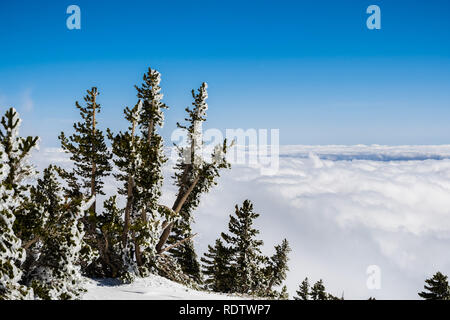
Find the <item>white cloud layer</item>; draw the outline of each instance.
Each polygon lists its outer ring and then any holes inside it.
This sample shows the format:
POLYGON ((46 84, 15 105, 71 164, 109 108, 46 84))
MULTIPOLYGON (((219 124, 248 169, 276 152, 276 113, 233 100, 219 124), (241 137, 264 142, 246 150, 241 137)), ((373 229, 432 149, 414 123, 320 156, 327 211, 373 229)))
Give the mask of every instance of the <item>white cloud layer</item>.
MULTIPOLYGON (((450 146, 282 146, 280 150, 280 168, 276 175, 262 176, 258 168, 235 166, 221 177, 218 186, 204 197, 196 214, 195 230, 200 233, 196 243, 200 253, 226 229, 229 214, 233 213, 235 204, 241 204, 244 199, 253 200, 255 208, 261 215, 257 224, 261 229, 261 236, 265 243, 265 252, 271 254, 275 244, 286 238, 290 241, 293 250, 290 264, 291 270, 287 282, 290 292, 294 293, 301 280, 307 276, 314 281, 323 278, 328 289, 335 295, 344 294, 346 298, 365 299, 371 296, 382 298, 415 299, 422 288, 424 279, 439 270, 450 275, 450 256, 448 249, 450 241, 450 146), (366 270, 369 265, 378 265, 381 270, 381 290, 369 290, 366 285, 367 277, 366 270)), ((40 169, 49 164, 70 165, 57 149, 46 149, 36 154, 34 160, 40 169)), ((166 178, 162 202, 170 205, 174 198, 175 189, 171 184, 172 169, 167 168, 165 174, 166 178)), ((107 181, 108 192, 112 192, 118 184, 114 181, 107 181)))

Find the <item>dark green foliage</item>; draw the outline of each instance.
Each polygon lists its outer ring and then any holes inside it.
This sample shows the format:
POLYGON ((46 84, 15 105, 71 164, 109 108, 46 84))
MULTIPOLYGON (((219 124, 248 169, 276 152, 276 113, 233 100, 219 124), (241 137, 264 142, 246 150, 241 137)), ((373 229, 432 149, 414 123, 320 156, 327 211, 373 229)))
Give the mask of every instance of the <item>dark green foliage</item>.
POLYGON ((259 230, 253 228, 253 221, 260 215, 253 211, 253 204, 248 200, 244 200, 242 207, 235 205, 235 216, 231 215, 230 220, 228 225, 229 233, 222 233, 222 237, 231 248, 234 259, 232 267, 235 269, 236 276, 234 286, 235 291, 239 293, 250 293, 258 289, 261 285, 259 277, 260 265, 264 258, 261 254, 260 248, 264 242, 255 238, 259 234, 259 230))
POLYGON ((288 300, 289 298, 288 289, 287 291, 287 286, 283 286, 280 293, 276 296, 274 297, 280 300, 288 300))
POLYGON ((123 183, 123 187, 118 191, 127 198, 125 211, 124 226, 121 237, 128 272, 132 269, 141 275, 146 275, 155 264, 155 247, 159 237, 159 229, 162 218, 161 211, 158 201, 160 196, 163 179, 162 172, 162 166, 167 160, 164 154, 162 137, 157 133, 157 128, 163 124, 163 116, 162 109, 167 108, 165 104, 161 102, 160 74, 155 70, 149 69, 143 78, 144 81, 140 87, 136 87, 140 100, 133 109, 125 108, 125 118, 130 124, 128 131, 114 135, 109 129, 108 136, 111 141, 114 156, 113 160, 120 172, 114 176, 123 183))
POLYGON ((234 273, 235 269, 232 269, 230 264, 232 256, 231 251, 224 246, 223 242, 219 239, 217 239, 214 246, 208 245, 208 250, 201 259, 203 263, 203 273, 206 277, 205 284, 207 289, 214 291, 228 293, 233 292, 234 286, 233 286, 235 275, 234 273))
POLYGON ((308 278, 305 278, 299 286, 299 288, 296 292, 297 296, 294 296, 294 300, 344 300, 344 297, 339 298, 327 292, 322 279, 318 280, 311 288, 310 286, 308 278))
POLYGON ((270 258, 261 254, 262 241, 256 238, 260 231, 253 227, 254 220, 260 215, 253 211, 253 204, 248 200, 244 200, 242 207, 235 205, 235 215, 230 215, 230 220, 228 225, 229 233, 222 233, 221 236, 225 243, 225 245, 220 239, 216 240, 215 247, 209 246, 208 251, 202 259, 207 288, 216 291, 228 293, 233 292, 274 299, 288 299, 287 288, 283 287, 280 293, 272 288, 281 285, 286 278, 288 269, 288 255, 291 250, 286 239, 279 245, 275 246, 275 254, 270 258))
POLYGON ((75 105, 79 109, 82 122, 78 122, 73 125, 75 132, 68 139, 62 131, 59 137, 63 149, 71 155, 70 158, 74 163, 75 167, 73 172, 77 178, 81 181, 80 186, 84 191, 84 195, 88 197, 98 194, 104 195, 103 188, 104 182, 101 180, 108 175, 111 170, 111 166, 109 162, 111 158, 111 154, 108 150, 104 140, 103 132, 97 128, 97 122, 96 115, 101 112, 101 107, 96 100, 99 93, 95 86, 91 90, 87 90, 87 94, 84 98, 86 105, 85 107, 81 106, 77 101, 75 105))
MULTIPOLYGON (((75 104, 80 113, 82 121, 75 123, 73 127, 75 131, 68 139, 62 131, 59 137, 63 150, 70 154, 70 158, 74 164, 74 168, 72 172, 67 172, 59 168, 60 175, 65 178, 68 185, 65 190, 67 196, 74 201, 80 200, 82 195, 85 198, 95 197, 91 207, 89 211, 89 215, 84 218, 83 222, 87 231, 86 242, 87 247, 83 248, 85 255, 97 255, 100 261, 104 262, 107 258, 107 254, 104 250, 105 246, 103 237, 96 232, 97 224, 96 199, 97 195, 104 195, 103 188, 104 185, 103 178, 109 175, 112 169, 110 162, 112 156, 106 145, 103 133, 98 127, 97 117, 101 110, 101 106, 97 100, 99 93, 96 87, 87 90, 87 94, 84 98, 86 106, 81 106, 77 101, 75 104)), ((102 276, 107 270, 98 271, 96 267, 97 261, 91 266, 87 263, 83 268, 85 273, 95 276, 102 276)), ((106 262, 101 264, 106 266, 106 262)))
POLYGON ((427 300, 450 300, 450 290, 448 282, 448 277, 441 273, 442 272, 438 272, 431 278, 425 280, 426 284, 424 287, 425 291, 418 293, 419 296, 427 300))
MULTIPOLYGON (((203 142, 201 139, 201 128, 202 124, 206 119, 206 111, 208 107, 206 100, 208 96, 206 83, 203 82, 197 93, 192 89, 192 96, 194 100, 192 104, 192 108, 185 108, 188 115, 186 119, 187 125, 176 124, 178 128, 185 130, 187 137, 187 146, 178 146, 179 159, 175 167, 176 172, 174 176, 175 184, 178 188, 177 198, 174 207, 176 207, 181 198, 185 195, 192 186, 194 186, 182 206, 179 213, 180 218, 174 224, 172 230, 172 234, 169 240, 169 244, 174 244, 192 236, 192 230, 191 225, 194 221, 193 214, 200 202, 201 195, 207 193, 215 185, 221 169, 230 168, 230 164, 226 162, 225 155, 227 151, 227 144, 226 139, 222 146, 216 146, 216 148, 211 156, 211 161, 206 161, 201 153, 203 142)), ((174 247, 170 252, 178 261, 183 271, 190 275, 193 280, 197 282, 201 282, 201 270, 195 250, 193 241, 189 240, 180 245, 174 247)))
POLYGON ((31 151, 37 147, 38 141, 39 138, 30 136, 26 137, 21 137, 18 135, 21 121, 17 112, 14 108, 11 108, 6 111, 4 116, 1 117, 0 138, 0 142, 3 148, 3 152, 5 159, 2 165, 6 165, 9 169, 7 175, 2 182, 6 189, 14 190, 15 195, 22 198, 25 197, 24 192, 28 190, 29 185, 23 183, 26 179, 35 174, 33 167, 29 164, 27 159, 30 155, 31 151))
POLYGON ((23 209, 16 215, 20 218, 15 223, 16 234, 20 235, 27 253, 27 258, 22 267, 24 274, 24 282, 29 284, 31 277, 31 273, 36 269, 37 259, 42 249, 42 243, 52 232, 52 231, 59 222, 61 210, 63 209, 62 204, 63 200, 61 196, 62 189, 57 179, 55 166, 50 166, 43 171, 43 177, 38 179, 36 185, 30 188, 30 199, 24 203, 23 209))
POLYGON ((26 180, 34 175, 34 171, 28 160, 31 152, 37 145, 38 137, 19 137, 20 117, 14 108, 9 108, 1 119, 0 134, 0 280, 0 299, 21 299, 29 297, 30 292, 27 287, 20 284, 23 273, 21 268, 26 258, 26 252, 22 247, 22 240, 20 234, 25 234, 28 238, 32 232, 26 229, 32 230, 41 228, 42 222, 37 223, 24 219, 22 212, 25 203, 28 199, 27 191, 30 187, 26 180))
POLYGON ((268 265, 265 269, 266 277, 268 280, 268 285, 267 292, 271 291, 273 286, 277 286, 281 285, 286 278, 289 270, 288 263, 288 254, 290 253, 291 249, 287 240, 285 238, 280 245, 275 246, 275 254, 269 259, 268 265))
POLYGON ((177 257, 177 262, 179 263, 182 270, 185 274, 189 275, 190 278, 197 283, 202 283, 203 281, 202 277, 201 268, 194 246, 194 242, 190 239, 177 246, 178 251, 172 250, 174 257, 177 257))
POLYGON ((142 111, 140 113, 140 117, 138 121, 142 131, 142 136, 147 139, 152 140, 157 126, 162 126, 164 118, 162 110, 169 107, 162 102, 163 95, 160 92, 161 89, 159 85, 160 84, 161 76, 159 72, 150 68, 149 68, 147 73, 143 77, 143 82, 140 87, 136 86, 135 87, 137 91, 137 97, 143 101, 142 111))
POLYGON ((322 279, 321 279, 315 283, 311 288, 311 299, 314 300, 326 300, 328 299, 328 295, 325 290, 325 287, 323 283, 322 279))
POLYGON ((136 257, 141 275, 145 275, 149 273, 155 262, 155 248, 159 239, 160 225, 162 219, 160 209, 158 202, 161 195, 161 191, 163 180, 162 167, 167 160, 164 154, 164 149, 162 137, 157 133, 157 129, 163 125, 164 115, 162 110, 169 107, 161 101, 163 97, 160 86, 161 76, 158 71, 149 68, 147 73, 143 77, 143 82, 140 87, 136 86, 137 93, 137 97, 142 100, 142 108, 139 112, 137 121, 141 132, 136 151, 139 161, 139 165, 133 178, 136 187, 138 191, 133 194, 134 209, 131 215, 132 231, 132 237, 134 238, 135 248, 141 248, 142 252, 136 251, 136 257))
POLYGON ((102 215, 99 216, 97 220, 97 226, 103 238, 101 244, 105 247, 101 250, 104 252, 104 264, 102 268, 105 276, 116 278, 122 276, 124 272, 123 251, 122 243, 123 221, 122 219, 123 211, 117 207, 117 203, 116 196, 111 196, 109 199, 105 200, 103 207, 104 207, 102 215))
POLYGON ((75 299, 83 292, 81 275, 77 266, 80 262, 80 250, 83 245, 84 228, 81 222, 84 212, 83 206, 86 205, 80 200, 67 202, 63 198, 62 189, 58 181, 55 167, 51 166, 44 170, 43 177, 37 181, 37 185, 30 190, 31 197, 29 207, 30 211, 42 212, 43 220, 41 229, 36 229, 33 237, 27 244, 27 260, 23 268, 26 272, 24 282, 33 288, 35 296, 41 299, 75 299))
POLYGON ((299 286, 299 290, 296 291, 297 296, 294 296, 294 299, 297 300, 309 300, 310 296, 310 287, 309 282, 307 277, 306 277, 299 286))

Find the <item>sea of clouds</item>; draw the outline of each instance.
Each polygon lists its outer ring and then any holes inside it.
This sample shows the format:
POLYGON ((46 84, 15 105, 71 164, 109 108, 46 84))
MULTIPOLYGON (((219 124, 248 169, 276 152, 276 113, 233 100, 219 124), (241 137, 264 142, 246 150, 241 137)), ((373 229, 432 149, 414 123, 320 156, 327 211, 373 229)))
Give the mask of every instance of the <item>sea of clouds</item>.
MULTIPOLYGON (((292 247, 289 276, 286 283, 292 296, 301 281, 307 276, 312 282, 323 279, 328 290, 335 295, 343 295, 348 299, 366 299, 370 297, 381 299, 417 299, 417 293, 423 288, 424 280, 438 270, 450 275, 450 146, 359 146, 281 146, 278 172, 272 175, 262 175, 258 166, 236 165, 230 170, 223 172, 218 184, 211 192, 203 197, 195 216, 195 230, 200 235, 194 239, 200 254, 227 228, 228 216, 234 212, 234 206, 246 199, 251 199, 260 217, 256 222, 265 243, 264 252, 272 255, 274 245, 287 237, 292 247), (380 289, 368 289, 367 284, 367 267, 377 265, 380 272, 380 289)), ((70 162, 60 149, 43 149, 32 157, 39 170, 51 163, 63 166, 70 166, 70 162)), ((162 203, 171 205, 175 197, 176 188, 172 184, 173 171, 169 163, 164 171, 165 179, 162 203)), ((107 193, 111 193, 121 184, 109 178, 106 183, 107 193)))

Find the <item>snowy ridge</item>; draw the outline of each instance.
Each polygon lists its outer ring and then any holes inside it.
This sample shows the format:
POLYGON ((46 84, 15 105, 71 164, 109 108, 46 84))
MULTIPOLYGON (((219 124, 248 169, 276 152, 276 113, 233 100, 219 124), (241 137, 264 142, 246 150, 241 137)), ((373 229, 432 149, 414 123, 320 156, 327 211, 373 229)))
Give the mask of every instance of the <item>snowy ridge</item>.
POLYGON ((84 293, 83 300, 225 300, 248 299, 248 298, 235 295, 224 294, 193 290, 181 284, 176 283, 165 278, 155 275, 150 275, 149 277, 143 278, 136 278, 134 282, 130 284, 120 284, 118 280, 112 279, 104 279, 94 280, 86 278, 86 285, 87 293, 84 293))

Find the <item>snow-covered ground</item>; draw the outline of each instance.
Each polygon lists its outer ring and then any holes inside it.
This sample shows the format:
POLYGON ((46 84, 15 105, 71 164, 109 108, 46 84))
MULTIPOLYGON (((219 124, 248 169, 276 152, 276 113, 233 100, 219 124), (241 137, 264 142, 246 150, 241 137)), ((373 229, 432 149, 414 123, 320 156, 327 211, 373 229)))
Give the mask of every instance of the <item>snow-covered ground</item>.
POLYGON ((133 283, 121 285, 116 280, 110 279, 93 280, 86 278, 86 289, 88 290, 83 297, 84 300, 173 300, 226 300, 245 299, 244 297, 193 290, 182 285, 171 281, 165 278, 155 275, 148 276, 150 277, 136 279, 133 283))

